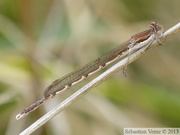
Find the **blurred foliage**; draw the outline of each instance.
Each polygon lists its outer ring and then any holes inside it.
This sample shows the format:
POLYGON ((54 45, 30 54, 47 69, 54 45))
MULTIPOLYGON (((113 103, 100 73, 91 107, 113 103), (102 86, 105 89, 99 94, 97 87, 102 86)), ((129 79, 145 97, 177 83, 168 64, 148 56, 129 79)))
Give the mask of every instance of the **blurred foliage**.
MULTIPOLYGON (((132 35, 148 28, 149 22, 156 21, 166 29, 179 22, 180 1, 158 0, 145 1, 139 0, 101 0, 97 1, 93 0, 78 0, 74 1, 66 0, 5 0, 0 2, 0 134, 5 135, 18 134, 49 110, 77 89, 73 88, 62 94, 57 96, 28 116, 18 121, 15 120, 16 114, 35 101, 42 97, 43 89, 54 80, 70 72, 88 62, 100 56, 111 49, 127 40, 132 35)), ((128 66, 127 77, 119 73, 99 86, 65 111, 57 116, 33 134, 40 134, 47 135, 51 134, 76 135, 97 135, 117 135, 122 134, 123 128, 130 127, 179 127, 180 123, 180 78, 179 45, 180 42, 178 34, 166 42, 164 47, 157 47, 141 58, 128 66)))

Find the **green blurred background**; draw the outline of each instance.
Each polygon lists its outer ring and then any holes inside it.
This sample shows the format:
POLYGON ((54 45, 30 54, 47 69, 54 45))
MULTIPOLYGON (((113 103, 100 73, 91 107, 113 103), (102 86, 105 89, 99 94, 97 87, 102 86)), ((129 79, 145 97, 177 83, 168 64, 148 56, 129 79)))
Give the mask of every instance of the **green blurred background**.
MULTIPOLYGON (((142 31, 148 29, 150 21, 155 21, 164 26, 165 30, 179 22, 180 16, 180 0, 86 0, 1 0, 0 3, 0 135, 13 135, 18 134, 47 112, 82 86, 96 76, 91 77, 80 84, 57 96, 26 117, 17 121, 14 117, 26 107, 42 97, 43 90, 54 80, 66 74, 96 58, 127 40, 134 34, 142 31)), ((160 46, 155 48, 133 63, 128 66, 127 77, 120 72, 103 83, 39 129, 32 134, 36 135, 121 135, 123 132, 123 128, 132 127, 180 127, 180 121, 180 52, 179 54, 180 44, 179 33, 166 41, 164 46, 160 46)))

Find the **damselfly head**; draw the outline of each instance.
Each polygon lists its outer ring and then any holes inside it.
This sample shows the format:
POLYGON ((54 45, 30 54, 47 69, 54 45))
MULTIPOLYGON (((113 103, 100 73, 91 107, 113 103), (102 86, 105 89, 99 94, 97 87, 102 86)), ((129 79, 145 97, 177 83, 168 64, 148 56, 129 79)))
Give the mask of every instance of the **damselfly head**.
POLYGON ((162 29, 164 28, 155 22, 151 22, 150 25, 150 29, 151 27, 154 31, 156 35, 157 37, 158 35, 158 37, 162 35, 164 30, 162 29))

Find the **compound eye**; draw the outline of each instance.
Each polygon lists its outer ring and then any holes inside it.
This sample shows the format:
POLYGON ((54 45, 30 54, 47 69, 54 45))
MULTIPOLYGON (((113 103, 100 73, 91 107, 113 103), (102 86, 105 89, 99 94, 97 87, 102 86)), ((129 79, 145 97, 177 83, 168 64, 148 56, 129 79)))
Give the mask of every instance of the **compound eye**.
POLYGON ((156 22, 151 22, 150 25, 156 25, 156 22))

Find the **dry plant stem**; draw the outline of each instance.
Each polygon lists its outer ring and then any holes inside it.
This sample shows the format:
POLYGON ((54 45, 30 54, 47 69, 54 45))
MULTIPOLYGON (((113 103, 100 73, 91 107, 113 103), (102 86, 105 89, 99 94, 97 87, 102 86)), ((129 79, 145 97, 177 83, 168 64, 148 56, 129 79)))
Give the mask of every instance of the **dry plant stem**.
MULTIPOLYGON (((123 68, 128 64, 129 64, 140 57, 143 54, 149 50, 153 47, 158 45, 159 43, 156 39, 149 47, 145 46, 139 50, 135 52, 129 56, 121 60, 116 64, 97 77, 93 80, 80 89, 72 95, 59 104, 46 114, 39 119, 26 129, 22 132, 21 131, 20 135, 28 135, 30 134, 47 122, 47 121, 51 119, 66 108, 77 100, 92 89, 104 81, 108 78, 116 73, 123 68)), ((160 38, 159 40, 164 41, 172 36, 176 33, 180 31, 180 23, 177 24, 165 32, 163 34, 160 38)), ((149 42, 145 42, 143 43, 148 45, 149 42)))

